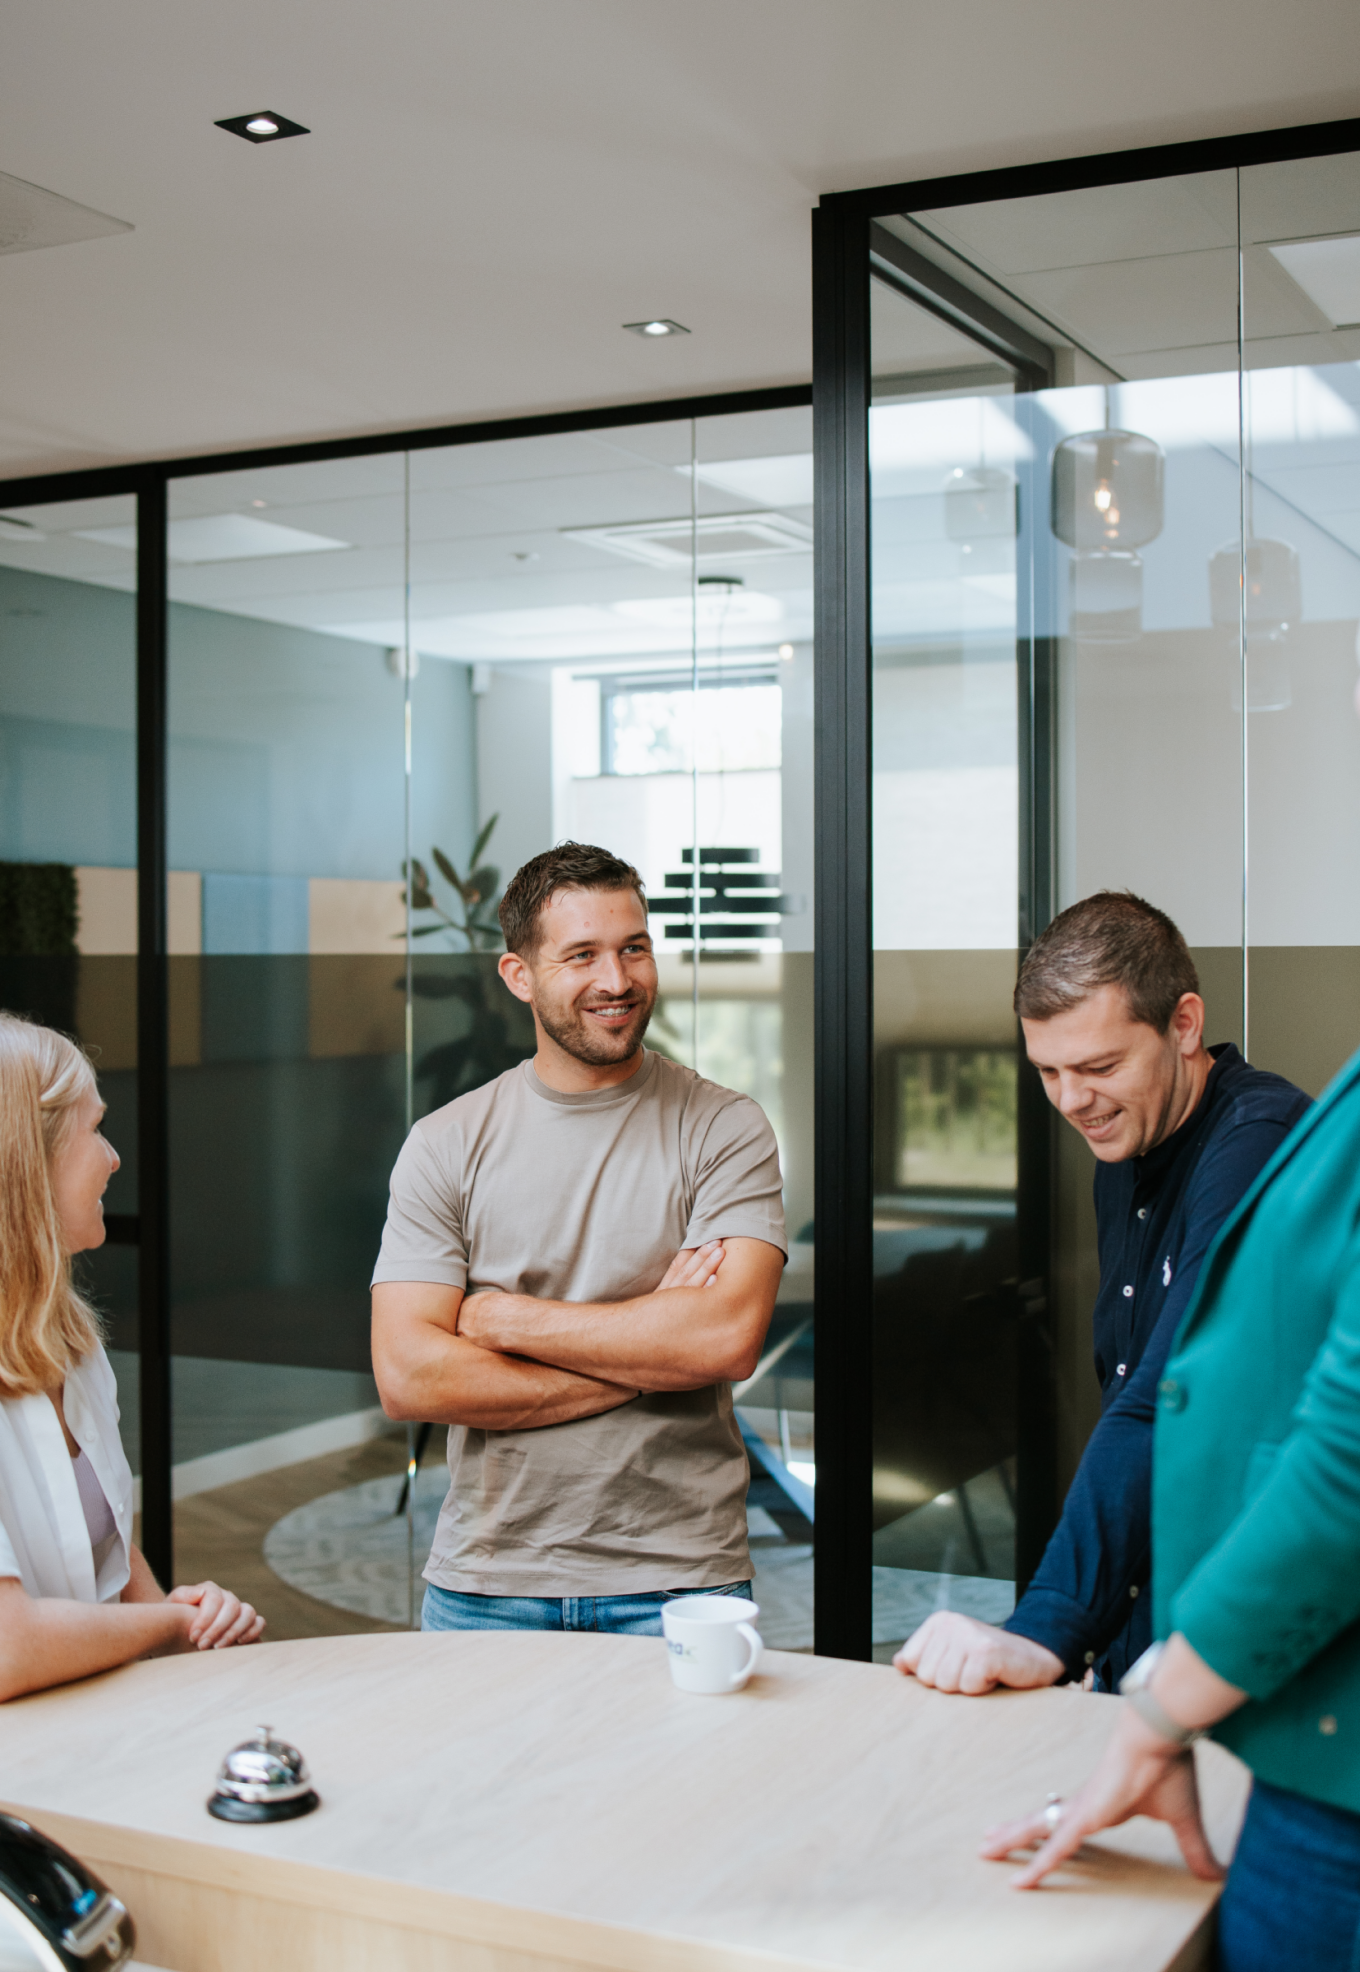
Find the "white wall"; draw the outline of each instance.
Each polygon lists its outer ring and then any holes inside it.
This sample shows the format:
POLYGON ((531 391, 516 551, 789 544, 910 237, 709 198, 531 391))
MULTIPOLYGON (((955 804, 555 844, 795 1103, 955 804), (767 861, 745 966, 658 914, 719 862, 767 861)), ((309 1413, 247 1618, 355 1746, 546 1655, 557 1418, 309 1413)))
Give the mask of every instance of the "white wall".
POLYGON ((551 677, 493 666, 487 674, 487 690, 474 694, 479 825, 498 812, 500 818, 486 854, 500 869, 503 884, 528 859, 553 845, 555 841, 553 803, 553 697, 551 677))

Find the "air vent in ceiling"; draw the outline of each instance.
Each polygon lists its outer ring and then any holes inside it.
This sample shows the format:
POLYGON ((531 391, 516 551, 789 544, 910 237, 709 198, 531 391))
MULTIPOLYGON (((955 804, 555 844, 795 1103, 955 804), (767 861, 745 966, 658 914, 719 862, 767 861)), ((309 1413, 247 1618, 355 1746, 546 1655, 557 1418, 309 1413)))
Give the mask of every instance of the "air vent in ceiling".
POLYGON ((0 172, 0 253, 13 253, 77 242, 133 230, 132 225, 10 175, 0 172))
MULTIPOLYGON (((774 511, 699 517, 695 526, 698 563, 721 560, 752 559, 808 552, 813 542, 811 527, 774 511)), ((667 520, 564 529, 566 536, 632 560, 658 567, 688 566, 691 558, 691 519, 685 517, 667 520)))

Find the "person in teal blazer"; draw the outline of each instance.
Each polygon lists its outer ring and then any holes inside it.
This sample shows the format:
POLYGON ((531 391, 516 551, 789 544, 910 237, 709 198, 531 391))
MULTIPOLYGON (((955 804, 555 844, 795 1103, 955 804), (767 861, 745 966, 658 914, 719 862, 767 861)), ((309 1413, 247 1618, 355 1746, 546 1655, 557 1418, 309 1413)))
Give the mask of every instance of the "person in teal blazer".
POLYGON ((1043 1841, 1015 1882, 1030 1888, 1093 1832, 1142 1812, 1169 1821, 1195 1874, 1220 1875, 1200 1822, 1189 1741, 1208 1730, 1253 1769, 1253 1795, 1220 1908, 1219 1949, 1223 1972, 1354 1971, 1360 1966, 1360 1058, 1357 1053, 1289 1136, 1225 1223, 1208 1255, 1160 1385, 1152 1487, 1155 1646, 1125 1680, 1127 1704, 1098 1771, 1073 1800, 990 1832, 983 1854, 998 1856, 1043 1841))

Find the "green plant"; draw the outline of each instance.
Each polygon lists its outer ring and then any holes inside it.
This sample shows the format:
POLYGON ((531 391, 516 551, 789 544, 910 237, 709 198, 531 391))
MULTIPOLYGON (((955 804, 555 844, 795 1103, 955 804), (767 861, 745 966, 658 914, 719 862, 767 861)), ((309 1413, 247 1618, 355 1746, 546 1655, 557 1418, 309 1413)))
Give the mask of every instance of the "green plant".
POLYGON ((437 921, 412 928, 412 938, 425 938, 441 933, 453 933, 463 938, 469 951, 490 951, 496 949, 501 936, 495 910, 500 870, 480 861, 500 816, 496 813, 482 828, 472 848, 470 874, 464 879, 439 847, 432 847, 431 856, 441 876, 453 890, 461 910, 461 919, 444 910, 433 894, 430 878, 423 864, 414 857, 401 871, 408 884, 411 910, 433 913, 437 921))

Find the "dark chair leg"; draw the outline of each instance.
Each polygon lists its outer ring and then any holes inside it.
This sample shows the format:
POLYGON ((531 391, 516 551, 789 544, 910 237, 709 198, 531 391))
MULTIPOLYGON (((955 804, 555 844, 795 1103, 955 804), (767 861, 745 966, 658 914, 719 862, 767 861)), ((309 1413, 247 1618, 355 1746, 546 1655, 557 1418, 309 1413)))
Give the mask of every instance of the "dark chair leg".
MULTIPOLYGON (((434 1427, 430 1422, 424 1422, 419 1426, 416 1438, 414 1452, 414 1464, 418 1470, 434 1427)), ((409 1468, 403 1479, 401 1491, 393 1517, 399 1517, 405 1512, 410 1482, 409 1468)))

